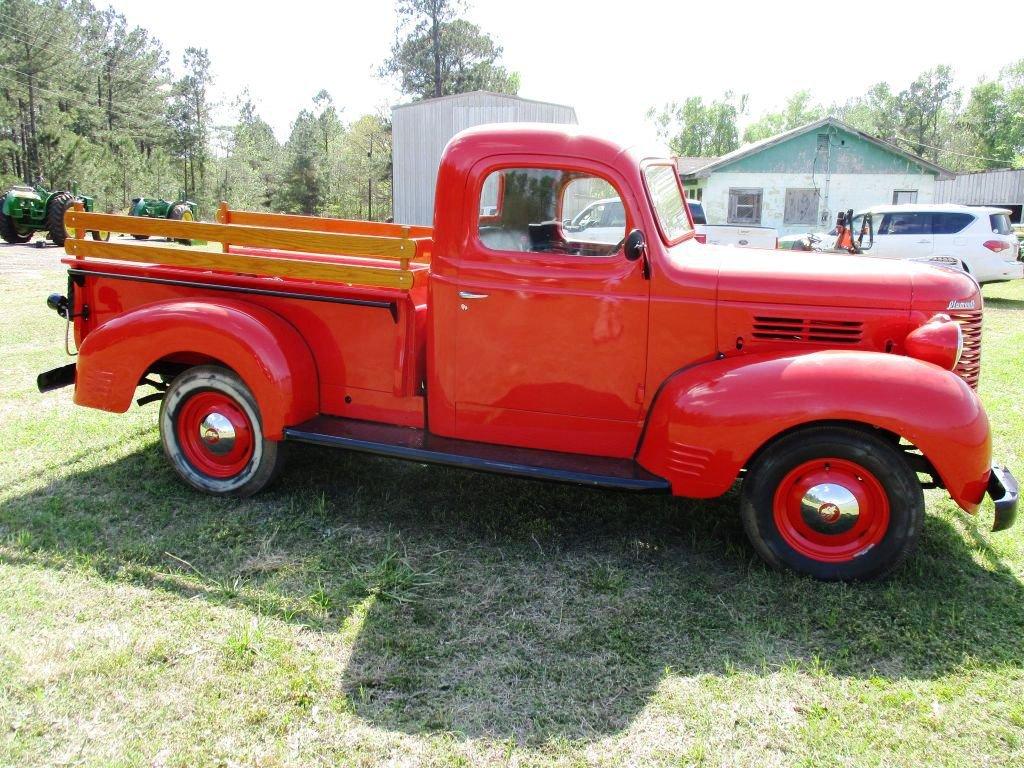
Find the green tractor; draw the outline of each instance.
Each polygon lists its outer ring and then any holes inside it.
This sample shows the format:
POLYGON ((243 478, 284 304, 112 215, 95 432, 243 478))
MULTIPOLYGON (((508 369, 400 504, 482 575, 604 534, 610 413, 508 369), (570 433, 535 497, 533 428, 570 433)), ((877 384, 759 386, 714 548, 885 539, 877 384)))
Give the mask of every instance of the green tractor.
MULTIPOLYGON (((177 201, 149 198, 133 198, 129 212, 129 216, 137 216, 185 221, 195 221, 198 217, 196 203, 186 199, 186 194, 182 191, 177 201)), ((143 240, 148 239, 149 235, 132 235, 136 239, 143 240)), ((191 240, 178 240, 177 242, 190 245, 191 240)))
MULTIPOLYGON (((68 235, 64 222, 64 215, 77 202, 82 203, 86 211, 93 211, 94 198, 78 194, 76 184, 69 184, 70 190, 49 191, 39 182, 34 187, 16 185, 6 193, 0 206, 0 237, 8 243, 27 243, 37 231, 47 231, 51 240, 58 246, 63 246, 68 235)), ((92 238, 99 240, 109 240, 109 232, 91 231, 92 238)))

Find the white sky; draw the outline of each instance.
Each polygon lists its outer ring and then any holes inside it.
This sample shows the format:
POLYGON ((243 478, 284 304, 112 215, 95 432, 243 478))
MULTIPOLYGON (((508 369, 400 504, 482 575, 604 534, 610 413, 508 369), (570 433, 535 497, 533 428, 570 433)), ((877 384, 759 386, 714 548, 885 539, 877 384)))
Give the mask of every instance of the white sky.
MULTIPOLYGON (((902 89, 921 71, 941 63, 952 65, 961 84, 970 85, 1024 55, 1024 49, 1014 43, 1008 9, 967 12, 947 1, 786 2, 629 0, 471 0, 466 17, 478 24, 504 48, 504 65, 521 74, 520 96, 573 105, 582 124, 627 144, 653 142, 656 134, 644 115, 650 107, 689 96, 718 97, 727 89, 750 94, 750 119, 781 105, 790 93, 806 87, 820 102, 844 101, 883 79, 902 89)), ((230 120, 229 104, 243 88, 248 88, 259 111, 282 140, 287 137, 291 120, 321 87, 330 91, 346 120, 403 101, 393 86, 373 76, 394 41, 395 19, 392 0, 291 0, 287 3, 228 0, 176 0, 172 6, 147 0, 109 0, 130 22, 147 28, 167 46, 174 71, 180 70, 181 52, 190 45, 209 49, 215 79, 213 96, 225 105, 217 117, 230 120)))

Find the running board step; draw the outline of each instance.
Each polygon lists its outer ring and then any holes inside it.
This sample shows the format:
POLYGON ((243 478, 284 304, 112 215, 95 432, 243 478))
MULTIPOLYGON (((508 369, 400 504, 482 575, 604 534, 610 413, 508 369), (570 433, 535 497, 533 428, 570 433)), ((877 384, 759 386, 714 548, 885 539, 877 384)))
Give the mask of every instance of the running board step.
POLYGON ((424 463, 440 464, 481 471, 595 487, 652 492, 666 492, 671 489, 667 481, 648 472, 631 459, 618 459, 497 445, 440 437, 419 429, 335 417, 320 416, 285 430, 285 438, 290 441, 335 447, 424 463))

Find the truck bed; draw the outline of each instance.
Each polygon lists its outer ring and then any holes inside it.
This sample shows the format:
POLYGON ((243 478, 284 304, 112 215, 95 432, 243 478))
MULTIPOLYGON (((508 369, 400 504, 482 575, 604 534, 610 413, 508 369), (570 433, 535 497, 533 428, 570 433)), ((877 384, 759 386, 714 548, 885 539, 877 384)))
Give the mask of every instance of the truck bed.
POLYGON ((88 304, 89 316, 76 321, 76 342, 80 345, 91 331, 134 308, 160 301, 241 299, 280 314, 302 334, 317 361, 321 413, 414 426, 424 425, 423 396, 426 317, 426 285, 432 240, 429 228, 300 216, 232 211, 222 204, 215 224, 69 211, 67 226, 76 235, 66 240, 67 264, 73 281, 76 313, 88 304), (219 251, 115 238, 108 243, 84 237, 95 230, 220 243, 219 251))

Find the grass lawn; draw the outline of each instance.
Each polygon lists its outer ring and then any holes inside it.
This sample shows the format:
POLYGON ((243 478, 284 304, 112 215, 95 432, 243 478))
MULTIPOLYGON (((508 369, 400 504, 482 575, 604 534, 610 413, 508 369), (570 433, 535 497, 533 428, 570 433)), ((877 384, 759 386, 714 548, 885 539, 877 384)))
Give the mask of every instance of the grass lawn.
MULTIPOLYGON (((749 548, 735 512, 736 494, 710 504, 576 489, 314 449, 299 449, 278 484, 253 500, 215 500, 196 494, 175 479, 159 448, 155 404, 114 415, 73 407, 69 389, 40 396, 34 389, 35 373, 63 363, 63 323, 42 304, 46 293, 64 288, 60 271, 0 271, 4 308, 0 325, 0 766, 314 766, 325 765, 1017 766, 1024 764, 1024 527, 990 535, 991 506, 971 520, 939 491, 927 491, 928 517, 920 552, 886 584, 828 585, 768 571, 749 548)), ((1021 349, 1024 345, 1024 282, 988 287, 981 391, 994 424, 996 456, 1024 478, 1021 349)))

